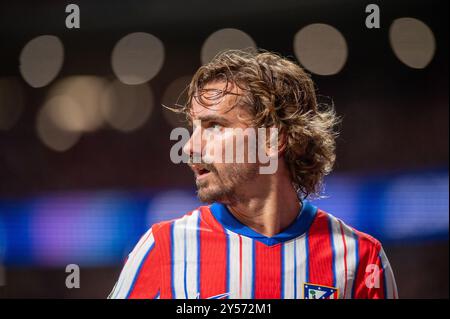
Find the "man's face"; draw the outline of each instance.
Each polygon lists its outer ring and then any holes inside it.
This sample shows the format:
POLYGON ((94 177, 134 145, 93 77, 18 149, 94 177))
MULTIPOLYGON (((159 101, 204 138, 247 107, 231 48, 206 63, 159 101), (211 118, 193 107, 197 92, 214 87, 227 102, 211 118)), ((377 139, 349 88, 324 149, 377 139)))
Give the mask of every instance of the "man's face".
POLYGON ((225 155, 225 145, 233 145, 234 155, 239 147, 244 150, 247 157, 248 139, 245 139, 242 143, 238 143, 233 130, 237 128, 244 129, 249 128, 249 120, 253 116, 238 103, 242 93, 241 89, 229 83, 227 90, 232 94, 220 95, 217 90, 225 90, 226 82, 211 82, 204 87, 202 98, 192 99, 192 110, 193 132, 190 139, 182 150, 193 158, 199 158, 203 156, 201 161, 195 161, 189 165, 195 174, 198 196, 201 201, 210 203, 215 201, 228 202, 241 197, 255 180, 258 174, 258 163, 236 162, 235 158, 231 163, 224 161, 225 155), (199 100, 208 101, 207 107, 199 103, 199 100))

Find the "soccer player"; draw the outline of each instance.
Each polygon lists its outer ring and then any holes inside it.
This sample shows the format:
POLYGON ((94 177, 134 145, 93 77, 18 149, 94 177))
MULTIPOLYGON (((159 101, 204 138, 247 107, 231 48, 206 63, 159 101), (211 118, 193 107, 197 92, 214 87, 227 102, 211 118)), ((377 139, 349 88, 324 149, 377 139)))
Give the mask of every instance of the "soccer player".
POLYGON ((220 54, 209 63, 199 68, 189 86, 187 104, 181 109, 194 125, 192 135, 182 150, 190 157, 189 165, 193 170, 200 200, 206 204, 177 219, 154 224, 140 240, 129 256, 117 282, 109 298, 244 298, 295 298, 318 299, 349 298, 397 298, 396 284, 391 267, 379 241, 347 225, 341 220, 313 205, 308 199, 320 194, 323 177, 331 171, 335 160, 336 116, 332 106, 319 106, 312 80, 299 65, 273 53, 230 50, 220 54), (237 131, 275 128, 277 133, 274 145, 266 140, 258 145, 270 159, 278 160, 276 168, 273 172, 261 174, 262 161, 249 162, 250 136, 237 142, 237 131), (208 158, 218 144, 244 148, 247 160, 242 162, 218 160, 219 151, 208 158))

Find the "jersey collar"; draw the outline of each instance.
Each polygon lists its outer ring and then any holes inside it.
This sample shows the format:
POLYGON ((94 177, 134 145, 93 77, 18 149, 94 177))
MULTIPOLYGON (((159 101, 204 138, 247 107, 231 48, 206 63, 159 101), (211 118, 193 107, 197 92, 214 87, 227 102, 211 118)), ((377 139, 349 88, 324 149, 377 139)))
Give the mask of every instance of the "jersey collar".
POLYGON ((270 246, 290 240, 300 236, 306 232, 310 226, 317 212, 317 208, 311 204, 306 200, 302 200, 302 207, 295 221, 286 229, 282 232, 270 237, 265 236, 255 231, 249 227, 243 224, 237 219, 233 215, 226 206, 220 203, 213 203, 210 207, 210 211, 217 221, 225 228, 233 232, 253 239, 261 242, 266 245, 270 246))

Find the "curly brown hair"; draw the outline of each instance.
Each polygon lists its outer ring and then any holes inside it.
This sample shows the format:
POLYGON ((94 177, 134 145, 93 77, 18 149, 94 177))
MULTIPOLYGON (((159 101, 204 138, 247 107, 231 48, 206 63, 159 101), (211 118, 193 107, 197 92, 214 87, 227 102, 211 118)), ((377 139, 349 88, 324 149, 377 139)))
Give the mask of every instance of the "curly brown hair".
MULTIPOLYGON (((331 172, 335 161, 335 140, 338 134, 336 129, 339 119, 336 115, 332 104, 318 104, 313 81, 307 73, 297 64, 277 54, 265 51, 247 50, 228 50, 220 53, 208 63, 200 67, 193 77, 188 89, 186 104, 179 111, 185 114, 189 118, 191 109, 192 99, 201 97, 202 91, 206 84, 215 81, 223 81, 237 85, 244 92, 242 102, 238 105, 247 106, 254 117, 252 124, 256 127, 277 127, 285 137, 285 144, 284 159, 290 171, 293 185, 303 198, 320 196, 323 177, 331 172)), ((208 102, 203 100, 201 104, 207 106, 208 102)), ((224 94, 230 94, 225 88, 224 94)))

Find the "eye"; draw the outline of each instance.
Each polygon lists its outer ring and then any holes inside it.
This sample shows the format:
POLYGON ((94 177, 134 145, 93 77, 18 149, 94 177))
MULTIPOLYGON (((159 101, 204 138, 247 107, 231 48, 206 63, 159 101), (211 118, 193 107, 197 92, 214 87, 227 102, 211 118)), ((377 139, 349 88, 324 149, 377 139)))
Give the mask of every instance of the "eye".
POLYGON ((218 130, 222 129, 223 126, 217 123, 212 123, 211 126, 211 128, 215 129, 213 130, 218 130))

